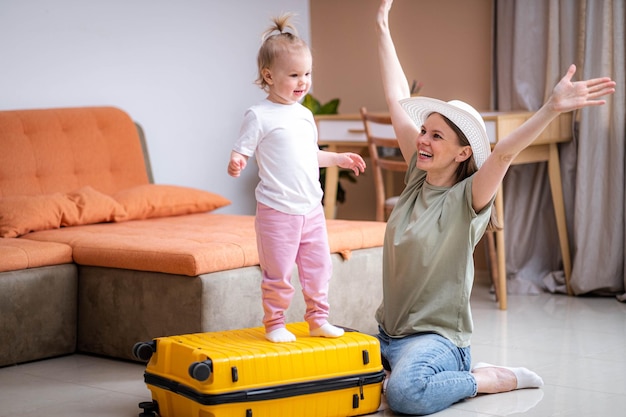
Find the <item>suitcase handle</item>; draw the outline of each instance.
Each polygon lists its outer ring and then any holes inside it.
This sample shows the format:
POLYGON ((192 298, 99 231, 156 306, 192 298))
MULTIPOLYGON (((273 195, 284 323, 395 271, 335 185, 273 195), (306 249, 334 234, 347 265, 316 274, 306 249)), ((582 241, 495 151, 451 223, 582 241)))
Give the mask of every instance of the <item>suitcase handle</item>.
POLYGON ((213 371, 213 364, 211 359, 207 358, 205 361, 192 363, 189 367, 188 372, 190 376, 198 381, 203 382, 207 380, 210 376, 213 371))

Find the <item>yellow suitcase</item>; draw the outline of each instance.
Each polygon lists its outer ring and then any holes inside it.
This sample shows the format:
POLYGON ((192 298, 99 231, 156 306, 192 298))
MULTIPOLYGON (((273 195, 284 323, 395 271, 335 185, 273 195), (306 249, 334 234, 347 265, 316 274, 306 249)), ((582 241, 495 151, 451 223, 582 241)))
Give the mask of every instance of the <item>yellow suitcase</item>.
POLYGON ((144 410, 139 416, 189 417, 343 417, 367 414, 376 411, 380 405, 383 380, 385 376, 381 362, 379 342, 375 337, 354 331, 346 331, 342 337, 334 339, 309 336, 307 323, 293 323, 286 326, 298 339, 292 343, 273 343, 265 340, 263 327, 217 332, 201 333, 157 338, 149 342, 137 343, 133 349, 135 357, 148 361, 144 377, 145 381, 152 394, 152 400, 138 404, 144 410))

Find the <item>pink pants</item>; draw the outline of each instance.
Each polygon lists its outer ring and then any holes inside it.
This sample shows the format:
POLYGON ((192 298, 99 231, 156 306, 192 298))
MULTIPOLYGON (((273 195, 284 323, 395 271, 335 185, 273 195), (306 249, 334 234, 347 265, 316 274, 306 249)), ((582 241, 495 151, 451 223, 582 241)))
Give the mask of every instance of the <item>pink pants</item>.
POLYGON ((284 313, 289 306, 295 291, 291 283, 291 279, 294 263, 297 264, 299 277, 306 305, 305 320, 313 330, 327 323, 329 313, 328 294, 329 281, 332 274, 332 267, 324 212, 321 204, 310 213, 303 215, 291 215, 280 212, 258 202, 255 223, 258 249, 263 278, 262 283, 262 291, 264 314, 263 322, 267 333, 285 326, 284 313))

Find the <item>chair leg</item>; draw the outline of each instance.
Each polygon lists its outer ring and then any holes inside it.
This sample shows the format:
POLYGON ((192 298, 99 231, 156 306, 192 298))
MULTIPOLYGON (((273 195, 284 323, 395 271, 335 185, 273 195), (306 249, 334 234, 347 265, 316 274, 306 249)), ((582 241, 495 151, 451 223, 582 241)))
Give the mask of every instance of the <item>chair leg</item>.
POLYGON ((502 229, 493 232, 496 243, 496 261, 498 269, 497 279, 498 283, 498 305, 500 310, 507 310, 507 284, 505 246, 504 232, 503 191, 502 183, 500 185, 494 204, 498 221, 502 229))
POLYGON ((488 254, 489 271, 494 289, 495 294, 497 303, 499 300, 499 292, 498 267, 496 246, 494 233, 488 230, 486 233, 487 256, 488 254))

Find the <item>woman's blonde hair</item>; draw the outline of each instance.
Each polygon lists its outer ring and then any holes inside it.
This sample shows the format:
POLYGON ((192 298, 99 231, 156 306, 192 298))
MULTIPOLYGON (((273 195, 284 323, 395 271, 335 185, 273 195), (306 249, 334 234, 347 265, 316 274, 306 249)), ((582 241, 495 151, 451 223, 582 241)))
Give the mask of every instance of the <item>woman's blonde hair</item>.
POLYGON ((262 43, 257 56, 258 76, 255 82, 261 88, 266 91, 269 87, 263 75, 263 70, 272 66, 279 55, 284 52, 290 50, 308 50, 308 45, 298 36, 297 31, 291 20, 294 14, 290 13, 286 13, 272 19, 273 25, 268 28, 262 35, 262 43))

